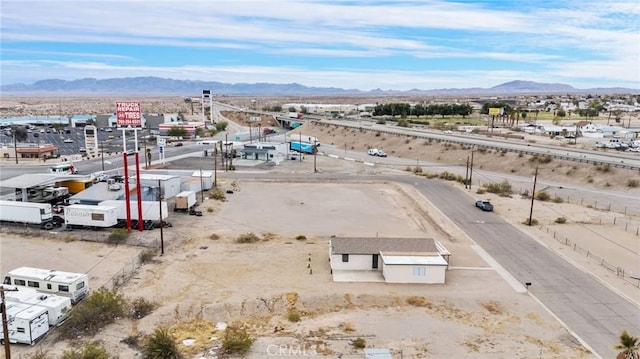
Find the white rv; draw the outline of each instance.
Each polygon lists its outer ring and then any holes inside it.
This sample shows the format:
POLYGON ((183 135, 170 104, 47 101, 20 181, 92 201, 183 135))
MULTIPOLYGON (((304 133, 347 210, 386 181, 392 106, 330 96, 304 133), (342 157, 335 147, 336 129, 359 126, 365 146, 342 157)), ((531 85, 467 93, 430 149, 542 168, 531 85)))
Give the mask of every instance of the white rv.
POLYGON ((68 315, 71 309, 72 305, 70 298, 51 294, 47 294, 39 292, 34 289, 26 287, 16 287, 17 291, 5 291, 5 301, 33 305, 45 308, 48 312, 49 325, 53 327, 59 325, 68 315))
MULTIPOLYGON (((10 343, 19 343, 31 345, 47 333, 49 329, 48 314, 45 308, 38 306, 19 303, 15 303, 7 302, 5 305, 8 324, 8 337, 10 343)), ((4 338, 4 331, 0 325, 0 338, 4 338)), ((5 339, 0 339, 3 343, 5 339)))
POLYGON ((14 285, 20 287, 29 287, 41 292, 50 293, 70 298, 73 304, 77 303, 88 295, 89 289, 88 277, 86 274, 65 272, 60 271, 28 267, 21 267, 8 272, 4 279, 3 284, 14 285))

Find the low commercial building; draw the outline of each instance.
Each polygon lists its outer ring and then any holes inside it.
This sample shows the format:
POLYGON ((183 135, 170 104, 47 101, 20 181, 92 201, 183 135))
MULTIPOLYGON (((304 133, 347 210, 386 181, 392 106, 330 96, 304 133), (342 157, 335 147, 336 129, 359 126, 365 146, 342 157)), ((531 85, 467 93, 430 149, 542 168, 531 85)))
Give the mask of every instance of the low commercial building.
POLYGON ((371 272, 380 274, 384 281, 390 283, 445 283, 445 277, 450 253, 438 242, 431 238, 391 238, 339 237, 332 236, 330 242, 330 265, 334 280, 348 272, 351 277, 359 272, 371 274, 371 272))

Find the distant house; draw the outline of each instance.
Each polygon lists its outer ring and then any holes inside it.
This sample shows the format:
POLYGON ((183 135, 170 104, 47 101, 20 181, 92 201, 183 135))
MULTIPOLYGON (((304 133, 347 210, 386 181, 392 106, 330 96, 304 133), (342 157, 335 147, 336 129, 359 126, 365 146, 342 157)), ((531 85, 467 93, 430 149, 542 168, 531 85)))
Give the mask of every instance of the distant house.
POLYGON ((266 162, 272 162, 277 165, 278 164, 285 159, 288 151, 288 146, 284 143, 260 143, 245 144, 242 157, 246 159, 257 160, 262 160, 266 162))
POLYGON ((444 283, 446 271, 450 254, 440 243, 431 238, 381 238, 351 237, 338 237, 332 236, 330 242, 330 265, 334 278, 347 272, 357 275, 358 271, 380 273, 385 283, 444 283))

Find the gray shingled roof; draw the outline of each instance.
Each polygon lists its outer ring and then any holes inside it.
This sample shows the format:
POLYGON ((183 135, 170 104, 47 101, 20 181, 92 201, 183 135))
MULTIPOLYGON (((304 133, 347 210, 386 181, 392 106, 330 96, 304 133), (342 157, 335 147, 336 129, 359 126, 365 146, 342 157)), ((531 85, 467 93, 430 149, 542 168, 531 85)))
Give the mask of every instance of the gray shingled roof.
POLYGON ((416 253, 438 253, 434 239, 430 238, 377 238, 355 237, 331 237, 331 254, 376 254, 380 252, 393 252, 416 253))

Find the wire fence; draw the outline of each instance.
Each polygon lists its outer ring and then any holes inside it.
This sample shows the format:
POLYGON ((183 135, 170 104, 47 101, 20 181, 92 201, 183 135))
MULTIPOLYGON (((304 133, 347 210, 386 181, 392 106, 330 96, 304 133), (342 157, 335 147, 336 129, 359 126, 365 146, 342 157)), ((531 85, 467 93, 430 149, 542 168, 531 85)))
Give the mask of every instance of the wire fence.
POLYGON ((636 279, 633 272, 627 271, 624 267, 618 266, 608 261, 591 251, 580 246, 575 242, 571 241, 568 237, 560 235, 555 231, 543 225, 539 225, 538 229, 552 235, 557 242, 564 245, 593 261, 608 270, 616 274, 616 276, 637 287, 640 288, 640 280, 636 279))

